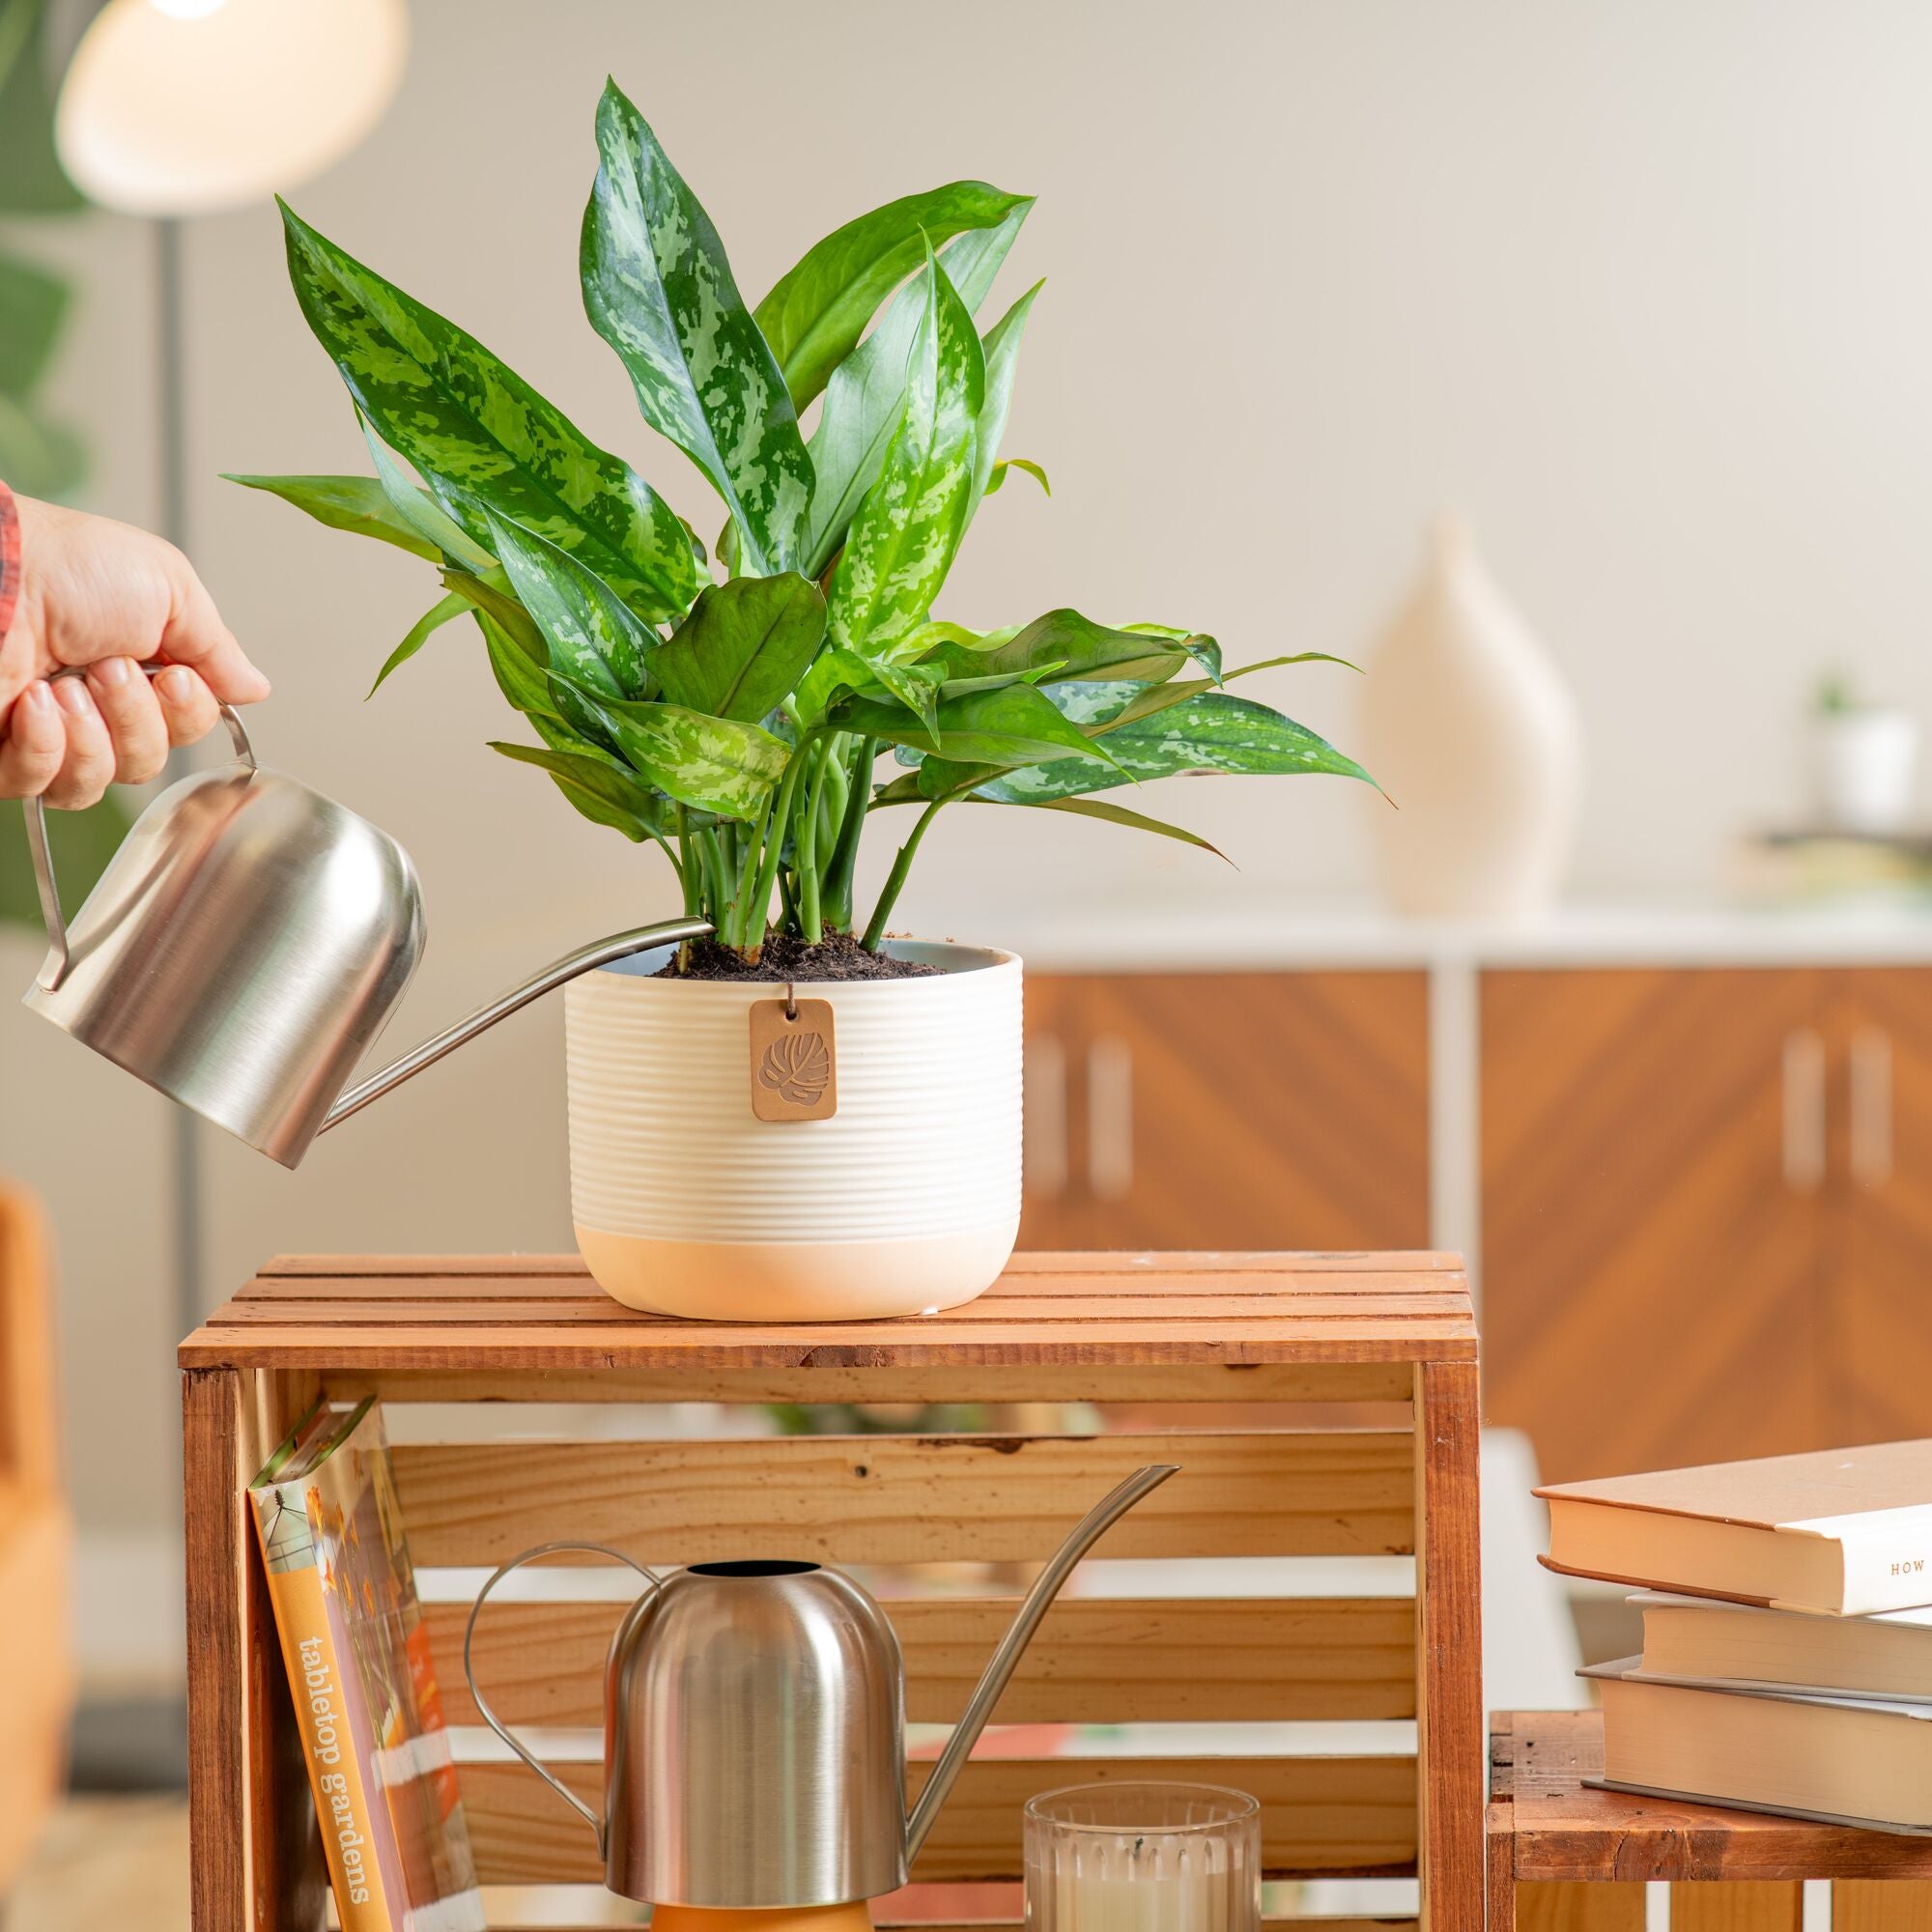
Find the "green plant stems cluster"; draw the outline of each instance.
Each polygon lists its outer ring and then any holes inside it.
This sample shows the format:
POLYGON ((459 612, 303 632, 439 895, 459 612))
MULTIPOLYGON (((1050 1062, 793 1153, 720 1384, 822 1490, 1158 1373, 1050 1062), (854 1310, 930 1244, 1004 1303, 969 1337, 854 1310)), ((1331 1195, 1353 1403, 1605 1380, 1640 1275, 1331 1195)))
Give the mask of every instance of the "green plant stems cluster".
MULTIPOLYGON (((671 840, 666 848, 677 871, 685 913, 710 920, 721 943, 754 959, 773 923, 815 945, 829 933, 850 933, 855 927, 854 895, 857 861, 873 788, 872 772, 881 747, 878 738, 820 726, 807 729, 790 753, 768 812, 750 824, 703 823, 682 804, 676 810, 671 840), (781 899, 775 922, 772 903, 774 890, 781 899)), ((876 951, 928 814, 921 820, 872 912, 865 943, 876 951)))

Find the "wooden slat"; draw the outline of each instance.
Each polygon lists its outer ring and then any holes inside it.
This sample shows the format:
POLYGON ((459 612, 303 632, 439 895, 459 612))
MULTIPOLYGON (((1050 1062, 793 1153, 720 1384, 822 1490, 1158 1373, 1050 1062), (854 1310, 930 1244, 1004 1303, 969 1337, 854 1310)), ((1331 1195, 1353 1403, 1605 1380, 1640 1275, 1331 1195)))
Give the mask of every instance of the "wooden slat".
MULTIPOLYGON (((354 1305, 359 1325, 408 1327, 430 1321, 448 1326, 492 1327, 524 1322, 564 1327, 610 1326, 614 1307, 608 1297, 579 1294, 524 1296, 422 1295, 412 1283, 388 1282, 392 1293, 302 1299, 280 1294, 237 1299, 219 1317, 223 1326, 260 1329, 326 1322, 354 1305)), ((1385 1292, 1370 1297, 1346 1293, 1299 1295, 1293 1306, 1295 1319, 1361 1318, 1366 1311, 1390 1323, 1441 1325, 1444 1296, 1385 1292)), ((1055 1297, 1029 1302, 1028 1316, 1070 1325, 1143 1319, 1146 1304, 1131 1294, 1055 1297)), ((1279 1299, 1263 1293, 1195 1292, 1178 1298, 1190 1323, 1251 1322, 1280 1317, 1279 1299)), ((970 1341, 981 1327, 1010 1325, 1013 1316, 1009 1303, 989 1297, 922 1319, 927 1327, 957 1332, 970 1341)))
POLYGON ((1492 1790, 1507 1786, 1519 1906, 1547 1881, 1648 1879, 1699 1883, 1723 1880, 1787 1880, 1796 1874, 1822 1879, 1932 1879, 1932 1839, 1863 1831, 1719 1807, 1650 1799, 1591 1788, 1581 1780, 1603 1776, 1601 1713, 1506 1713, 1492 1724, 1492 1790))
MULTIPOLYGON (((1083 1250, 1017 1253, 1009 1262, 1003 1280, 1134 1269, 1168 1279, 1205 1270, 1321 1275, 1341 1273, 1462 1273, 1463 1263, 1459 1253, 1435 1250, 1368 1251, 1298 1251, 1198 1250, 1159 1251, 1083 1250)), ((362 1274, 416 1274, 426 1276, 497 1276, 528 1273, 588 1278, 581 1255, 555 1254, 411 1255, 342 1256, 298 1254, 273 1256, 259 1271, 260 1278, 296 1277, 344 1279, 362 1274)))
MULTIPOLYGON (((1742 1881, 1720 1884, 1675 1884, 1670 1891, 1670 1932, 1803 1932, 1803 1884, 1797 1879, 1786 1881, 1742 1881)), ((1881 1932, 1876 1926, 1866 1932, 1881 1932)))
POLYGON ((1423 1529, 1418 1541, 1418 1747, 1430 1771, 1421 1798, 1423 1845, 1421 1917, 1432 1932, 1484 1932, 1481 1897, 1474 1887, 1450 1883, 1435 1896, 1434 1878, 1482 1870, 1487 1761, 1480 1663, 1482 1656, 1480 1583, 1477 1370, 1471 1365, 1418 1366, 1415 1401, 1415 1520, 1423 1529))
MULTIPOLYGON (((812 1329, 708 1324, 636 1314, 598 1294, 567 1258, 289 1258, 256 1281, 183 1344, 183 1365, 482 1373, 680 1371, 691 1378, 685 1396, 704 1400, 709 1371, 1053 1369, 1073 1372, 1160 1367, 1292 1364, 1303 1373, 1315 1365, 1475 1359, 1475 1332, 1463 1276, 1450 1256, 1152 1254, 1023 1256, 981 1300, 936 1317, 812 1329)), ((1082 1392, 1064 1385, 1051 1393, 1065 1399, 1082 1392)))
POLYGON ((1052 1437, 878 1436, 683 1441, 397 1445, 392 1457, 415 1561, 427 1565, 497 1564, 539 1543, 570 1538, 612 1545, 644 1561, 686 1563, 773 1556, 841 1564, 1044 1560, 1089 1505, 1143 1463, 1178 1462, 1182 1470, 1112 1527, 1097 1553, 1115 1557, 1405 1553, 1413 1546, 1412 1438, 1402 1432, 1332 1432, 1052 1437))
POLYGON ((639 1368, 542 1366, 492 1371, 332 1364, 327 1375, 330 1394, 347 1401, 374 1393, 390 1402, 571 1403, 622 1404, 704 1401, 724 1403, 1007 1403, 1065 1402, 1242 1405, 1267 1403, 1407 1403, 1413 1381, 1409 1363, 1122 1364, 1100 1360, 1075 1364, 988 1365, 978 1361, 912 1367, 836 1364, 815 1359, 803 1366, 712 1366, 696 1373, 689 1364, 639 1368))
MULTIPOLYGON (((1415 1762, 1409 1758, 1299 1758, 1208 1757, 1058 1759, 975 1759, 968 1764, 927 1841, 913 1876, 920 1882, 1019 1878, 1022 1807, 1029 1797, 1066 1783, 1162 1779, 1221 1784, 1249 1792, 1262 1803, 1264 1865, 1274 1874, 1339 1873, 1401 1874, 1412 1870, 1415 1854, 1415 1762)), ((461 1765, 461 1788, 482 1884, 581 1883, 597 1879, 602 1870, 589 1829, 518 1764, 461 1765)), ((575 1763, 554 1766, 562 1780, 592 1805, 602 1803, 602 1765, 575 1763)), ((915 1796, 931 1767, 909 1766, 908 1790, 915 1796)))
MULTIPOLYGON (((1414 1605, 1406 1597, 1294 1600, 1190 1600, 1063 1599, 1049 1613, 993 1716, 998 1723, 1284 1721, 1314 1719, 1403 1719, 1415 1715, 1414 1605)), ((478 1623, 474 1658, 479 1682, 499 1717, 514 1724, 598 1727, 603 1723, 603 1667, 621 1604, 493 1603, 478 1623)), ((910 1721, 954 1722, 1018 1602, 1006 1600, 889 1600, 885 1605, 904 1651, 910 1721)), ((468 1605, 440 1603, 425 1609, 446 1719, 456 1725, 481 1723, 461 1670, 468 1605)))
POLYGON ((1871 1881, 1841 1879, 1832 1885, 1832 1932, 1932 1932, 1932 1883, 1914 1881, 1871 1881))
POLYGON ((1645 1887, 1639 1883, 1610 1883, 1603 1884, 1551 1884, 1519 1888, 1516 1900, 1517 1932, 1642 1932, 1645 1924, 1645 1887))

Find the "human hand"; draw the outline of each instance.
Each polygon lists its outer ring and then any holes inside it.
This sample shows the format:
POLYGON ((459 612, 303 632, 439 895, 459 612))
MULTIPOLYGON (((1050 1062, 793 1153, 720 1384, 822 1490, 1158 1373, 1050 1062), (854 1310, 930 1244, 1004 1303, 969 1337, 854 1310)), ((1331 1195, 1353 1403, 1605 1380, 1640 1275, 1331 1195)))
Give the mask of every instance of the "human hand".
POLYGON ((110 781, 139 783, 159 774, 170 747, 194 743, 218 722, 218 703, 248 704, 269 695, 269 682, 244 655, 189 562, 174 546, 152 534, 110 520, 18 497, 19 580, 14 617, 0 636, 0 798, 43 795, 48 805, 74 810, 99 800, 110 781), (150 682, 138 664, 156 658, 170 666, 150 682), (68 667, 85 668, 85 675, 47 680, 68 667))

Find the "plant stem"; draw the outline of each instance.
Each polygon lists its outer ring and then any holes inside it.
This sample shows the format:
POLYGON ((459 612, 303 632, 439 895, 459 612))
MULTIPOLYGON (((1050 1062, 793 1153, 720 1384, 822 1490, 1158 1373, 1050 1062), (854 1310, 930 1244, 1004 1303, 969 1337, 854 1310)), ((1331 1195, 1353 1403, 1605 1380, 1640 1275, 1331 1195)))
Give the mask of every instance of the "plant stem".
POLYGON ((817 859, 821 807, 826 770, 833 756, 835 734, 819 741, 812 757, 810 783, 797 836, 798 917, 802 936, 808 945, 817 944, 823 937, 820 894, 820 874, 817 859))
POLYGON ((850 931, 852 920, 854 879, 863 828, 870 801, 872 769, 879 750, 879 740, 868 737, 859 741, 853 761, 842 819, 827 868, 825 893, 828 916, 836 930, 850 931))
MULTIPOLYGON (((676 835, 679 856, 679 874, 684 913, 687 917, 701 916, 703 909, 703 884, 692 841, 688 808, 681 803, 676 807, 676 835)), ((689 971, 691 955, 691 941, 680 943, 677 954, 678 972, 683 975, 689 971)))
POLYGON ((948 795, 930 802, 922 812, 913 830, 897 854, 863 939, 866 950, 876 952, 883 939, 887 921, 905 884, 920 843, 927 828, 940 809, 952 801, 948 795))
MULTIPOLYGON (((775 811, 771 815, 765 846, 751 898, 740 906, 738 925, 742 936, 749 923, 753 907, 758 908, 759 930, 756 937, 760 945, 783 844, 784 828, 790 817, 802 771, 816 748, 817 727, 807 733, 788 760, 781 783, 775 811)), ((751 952, 750 937, 741 936, 738 943, 740 951, 751 952)))

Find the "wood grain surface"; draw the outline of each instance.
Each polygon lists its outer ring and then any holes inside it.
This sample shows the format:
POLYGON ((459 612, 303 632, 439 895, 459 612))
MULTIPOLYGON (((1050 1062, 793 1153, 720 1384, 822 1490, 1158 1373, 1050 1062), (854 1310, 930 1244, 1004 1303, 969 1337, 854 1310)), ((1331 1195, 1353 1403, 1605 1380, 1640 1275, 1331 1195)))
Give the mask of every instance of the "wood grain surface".
MULTIPOLYGON (((1135 1721, 1176 1723, 1409 1719, 1415 1715, 1415 1605, 1406 1597, 1274 1600, 1064 1598, 1052 1607, 994 1712, 993 1723, 1103 1723, 1117 1720, 1130 1682, 1135 1721), (1185 1657, 1185 1670, 1149 1667, 1185 1657)), ((603 1668, 622 1605, 493 1602, 477 1622, 474 1658, 478 1679, 497 1715, 512 1724, 598 1727, 603 1724, 603 1668)), ((1019 1603, 1012 1599, 889 1599, 885 1605, 904 1653, 908 1721, 954 1722, 1019 1603)), ((460 1670, 468 1604, 435 1604, 425 1610, 448 1723, 481 1723, 460 1670)))

